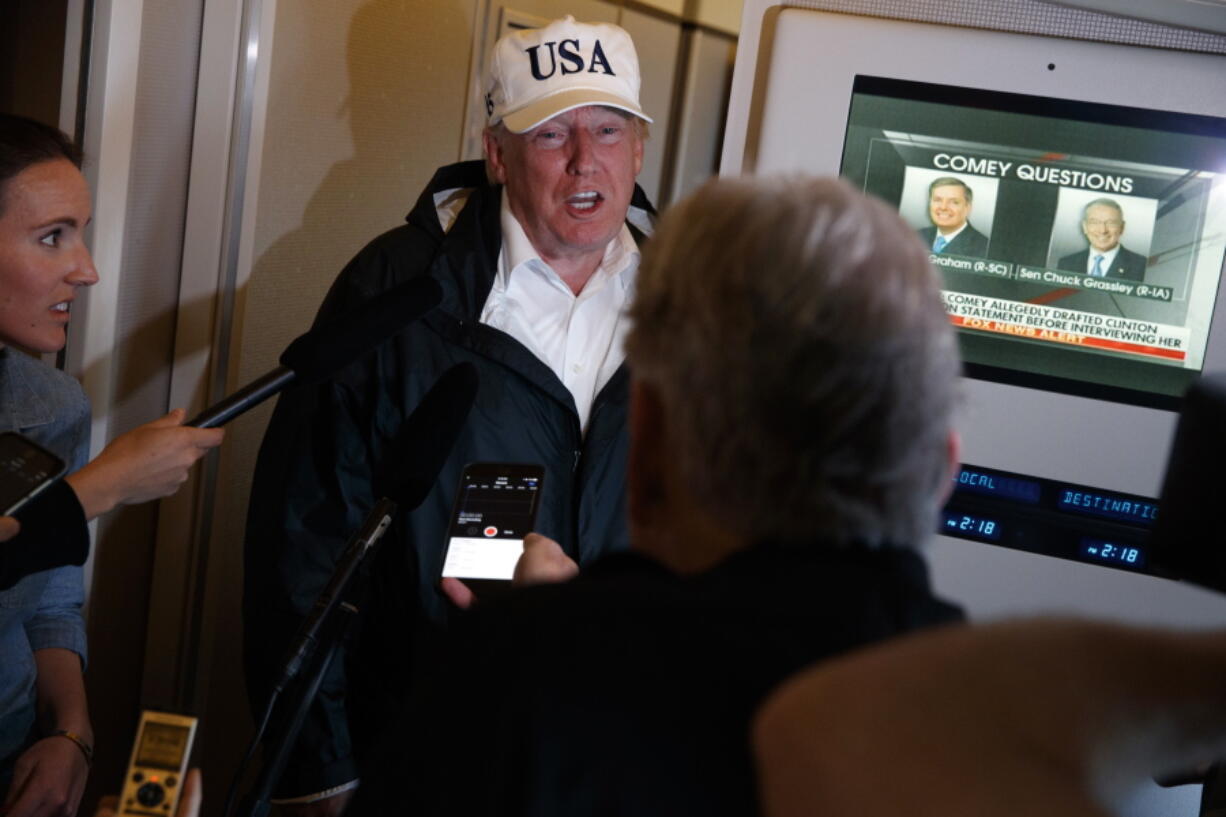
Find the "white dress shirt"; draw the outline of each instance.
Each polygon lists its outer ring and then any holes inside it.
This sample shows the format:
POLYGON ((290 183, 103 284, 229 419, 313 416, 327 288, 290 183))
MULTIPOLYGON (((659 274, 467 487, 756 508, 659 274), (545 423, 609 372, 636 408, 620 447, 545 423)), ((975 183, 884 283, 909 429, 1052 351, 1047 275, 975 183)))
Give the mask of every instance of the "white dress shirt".
POLYGON ((573 395, 582 430, 586 431, 593 400, 624 360, 623 340, 629 324, 624 311, 631 300, 640 253, 627 226, 607 245, 601 264, 577 296, 535 250, 503 196, 501 208, 502 245, 496 277, 480 318, 482 323, 510 334, 548 366, 573 395))
POLYGON ((1110 250, 1105 252, 1100 251, 1091 246, 1089 250, 1085 272, 1086 275, 1092 275, 1096 256, 1102 255, 1102 260, 1100 268, 1104 277, 1109 274, 1112 266, 1119 252, 1120 245, 1118 244, 1110 250))
POLYGON ((943 234, 938 227, 932 243, 932 247, 935 252, 935 246, 938 239, 943 237, 947 245, 953 241, 958 235, 966 229, 969 224, 969 221, 964 221, 958 229, 947 235, 943 234))

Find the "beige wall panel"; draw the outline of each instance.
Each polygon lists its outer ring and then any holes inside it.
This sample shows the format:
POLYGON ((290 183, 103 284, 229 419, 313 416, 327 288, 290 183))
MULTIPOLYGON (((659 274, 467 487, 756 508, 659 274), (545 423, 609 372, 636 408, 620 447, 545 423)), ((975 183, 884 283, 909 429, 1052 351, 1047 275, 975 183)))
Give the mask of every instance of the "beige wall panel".
POLYGON ((716 173, 718 168, 737 41, 732 37, 701 29, 693 29, 686 33, 689 38, 682 103, 679 108, 672 185, 670 200, 676 202, 716 173))
POLYGON ((657 208, 662 206, 661 196, 667 147, 669 143, 672 114, 672 106, 681 38, 681 27, 678 22, 638 11, 625 9, 618 23, 632 35, 639 58, 642 77, 640 101, 644 110, 654 121, 650 130, 651 136, 645 147, 643 167, 638 181, 657 208))
POLYGON ((743 7, 743 0, 688 0, 687 19, 734 35, 739 33, 743 7))
MULTIPOLYGON (((308 327, 325 292, 345 262, 372 237, 400 224, 437 166, 457 161, 477 0, 331 0, 327 4, 281 1, 275 13, 265 125, 259 167, 254 215, 249 276, 240 268, 233 335, 236 345, 229 386, 237 387, 274 367, 285 344, 308 327)), ((222 456, 216 508, 207 619, 213 635, 205 640, 202 672, 216 667, 206 685, 210 734, 225 736, 225 746, 211 740, 206 757, 212 781, 227 781, 249 732, 240 668, 239 616, 242 537, 252 470, 270 410, 266 407, 230 424, 222 456)))
POLYGON ((640 0, 640 5, 657 9, 671 15, 678 17, 684 16, 686 12, 687 0, 640 0))
POLYGON ((691 22, 710 27, 735 35, 739 30, 743 4, 742 0, 638 0, 637 5, 649 7, 683 19, 687 22, 691 22))

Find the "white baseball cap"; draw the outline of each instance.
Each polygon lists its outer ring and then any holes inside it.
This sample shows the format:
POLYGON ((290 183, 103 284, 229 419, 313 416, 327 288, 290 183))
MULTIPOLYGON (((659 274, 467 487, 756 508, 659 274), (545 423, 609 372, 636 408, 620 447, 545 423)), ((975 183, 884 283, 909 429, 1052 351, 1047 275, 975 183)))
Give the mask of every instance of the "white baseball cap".
POLYGON ((540 28, 517 31, 502 38, 495 45, 487 83, 486 108, 490 126, 502 121, 512 133, 523 133, 563 112, 589 105, 605 105, 623 110, 648 122, 653 121, 642 111, 639 101, 640 76, 636 50, 628 33, 616 25, 604 23, 578 23, 569 15, 540 28))

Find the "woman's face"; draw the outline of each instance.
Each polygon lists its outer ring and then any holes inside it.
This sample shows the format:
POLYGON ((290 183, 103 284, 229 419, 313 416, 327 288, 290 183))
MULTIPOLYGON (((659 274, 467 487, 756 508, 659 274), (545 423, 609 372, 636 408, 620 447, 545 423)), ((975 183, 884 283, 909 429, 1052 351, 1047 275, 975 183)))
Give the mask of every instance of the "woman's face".
POLYGON ((93 285, 99 280, 82 234, 92 215, 90 195, 85 179, 69 160, 57 159, 33 164, 9 180, 0 203, 0 345, 16 344, 41 353, 58 351, 65 345, 70 306, 80 287, 93 285))

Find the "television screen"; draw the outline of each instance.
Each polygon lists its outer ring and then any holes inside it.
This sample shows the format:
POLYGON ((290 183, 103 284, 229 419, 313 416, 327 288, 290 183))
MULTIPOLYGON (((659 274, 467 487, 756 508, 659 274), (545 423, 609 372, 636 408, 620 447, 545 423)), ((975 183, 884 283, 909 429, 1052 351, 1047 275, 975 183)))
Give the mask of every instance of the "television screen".
POLYGON ((864 76, 855 78, 840 172, 855 185, 895 205, 930 249, 932 260, 943 275, 945 307, 959 331, 968 376, 1160 408, 1176 408, 1180 396, 1201 371, 1226 248, 1226 120, 864 76))

